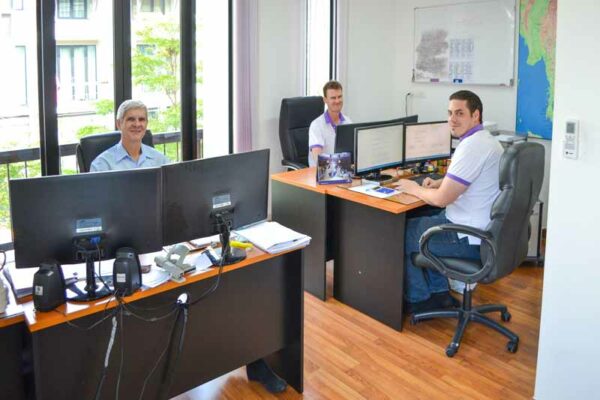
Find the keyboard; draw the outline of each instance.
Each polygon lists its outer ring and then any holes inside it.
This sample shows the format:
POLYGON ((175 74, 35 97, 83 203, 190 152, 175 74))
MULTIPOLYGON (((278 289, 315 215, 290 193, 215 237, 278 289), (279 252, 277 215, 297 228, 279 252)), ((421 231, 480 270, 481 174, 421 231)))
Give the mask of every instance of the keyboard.
POLYGON ((423 174, 412 177, 408 179, 415 181, 420 185, 422 185, 424 179, 428 177, 435 180, 442 179, 444 176, 437 173, 431 173, 427 174, 423 174))

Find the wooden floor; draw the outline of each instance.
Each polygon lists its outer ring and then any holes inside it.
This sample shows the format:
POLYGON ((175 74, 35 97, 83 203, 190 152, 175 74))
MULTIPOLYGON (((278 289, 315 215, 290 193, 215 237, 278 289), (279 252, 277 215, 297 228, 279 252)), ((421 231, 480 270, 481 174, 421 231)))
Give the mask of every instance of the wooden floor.
MULTIPOLYGON (((523 266, 509 276, 491 285, 481 285, 474 292, 474 304, 489 303, 505 303, 513 317, 506 325, 520 336, 520 345, 517 354, 508 353, 505 348, 507 340, 498 333, 475 323, 468 327, 460 349, 453 359, 446 357, 444 351, 454 332, 455 322, 448 320, 430 321, 411 326, 406 318, 403 332, 396 332, 330 297, 325 303, 305 293, 304 394, 299 394, 289 387, 283 394, 275 396, 268 393, 259 384, 247 382, 244 367, 175 398, 179 400, 220 399, 409 399, 531 399, 533 395, 538 343, 543 273, 543 267, 523 266)), ((493 318, 500 320, 499 315, 493 314, 493 318)))

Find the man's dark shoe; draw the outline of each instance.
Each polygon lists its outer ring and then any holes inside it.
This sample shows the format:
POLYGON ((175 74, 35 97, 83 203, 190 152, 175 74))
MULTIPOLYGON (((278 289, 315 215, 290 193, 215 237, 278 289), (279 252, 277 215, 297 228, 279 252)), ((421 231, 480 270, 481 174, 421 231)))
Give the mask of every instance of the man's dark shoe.
POLYGON ((286 389, 287 385, 286 381, 276 375, 263 359, 261 359, 247 365, 246 368, 247 376, 249 380, 258 381, 271 393, 281 393, 286 389))
POLYGON ((431 311, 435 310, 439 307, 432 295, 429 299, 423 301, 417 302, 404 302, 404 309, 407 314, 412 314, 431 311))
POLYGON ((431 298, 436 305, 436 308, 461 308, 461 302, 457 299, 450 295, 449 291, 444 291, 446 292, 432 293, 431 298))

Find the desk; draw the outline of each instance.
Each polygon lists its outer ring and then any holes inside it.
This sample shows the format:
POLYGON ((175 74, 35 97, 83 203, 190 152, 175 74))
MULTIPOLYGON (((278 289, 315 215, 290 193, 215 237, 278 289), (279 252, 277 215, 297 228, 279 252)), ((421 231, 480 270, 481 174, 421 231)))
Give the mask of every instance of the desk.
POLYGON ((305 251, 304 264, 304 279, 306 291, 325 301, 326 278, 325 273, 325 264, 328 259, 334 259, 334 297, 356 309, 397 330, 402 330, 402 300, 404 264, 404 236, 406 212, 424 205, 422 201, 406 205, 357 193, 334 185, 318 185, 315 178, 316 172, 315 167, 272 175, 272 217, 282 224, 312 237, 311 244, 305 251))
MULTIPOLYGON (((219 288, 204 300, 190 308, 183 349, 178 361, 168 397, 177 395, 257 359, 264 358, 276 372, 301 394, 303 387, 303 316, 302 249, 274 256, 253 249, 246 260, 224 268, 219 288)), ((112 325, 110 318, 90 331, 81 331, 67 324, 67 319, 80 326, 88 326, 102 318, 105 308, 112 309, 117 304, 104 299, 90 303, 68 303, 51 312, 37 313, 30 302, 24 305, 25 318, 32 337, 37 400, 93 398, 99 379, 112 325)), ((124 362, 120 390, 120 398, 137 400, 144 380, 168 342, 174 316, 155 323, 145 322, 130 316, 124 316, 124 362)), ((209 272, 192 274, 181 284, 171 282, 127 297, 126 302, 139 307, 147 308, 174 303, 181 293, 188 293, 192 300, 199 297, 216 279, 217 270, 212 268, 209 272)), ((101 398, 114 398, 120 355, 120 335, 117 333, 101 398)), ((144 398, 157 398, 163 373, 169 357, 164 357, 146 388, 144 398)), ((165 314, 163 310, 143 314, 147 316, 165 314)), ((176 349, 179 332, 174 340, 176 349)))

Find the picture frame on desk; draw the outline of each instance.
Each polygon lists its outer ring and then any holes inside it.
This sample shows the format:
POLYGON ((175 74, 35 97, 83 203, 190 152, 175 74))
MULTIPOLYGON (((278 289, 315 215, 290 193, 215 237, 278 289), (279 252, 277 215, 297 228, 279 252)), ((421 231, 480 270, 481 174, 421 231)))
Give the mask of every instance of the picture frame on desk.
POLYGON ((351 156, 349 152, 345 152, 341 153, 335 153, 331 154, 323 153, 319 154, 317 165, 317 184, 333 184, 348 183, 352 182, 352 177, 351 156))

